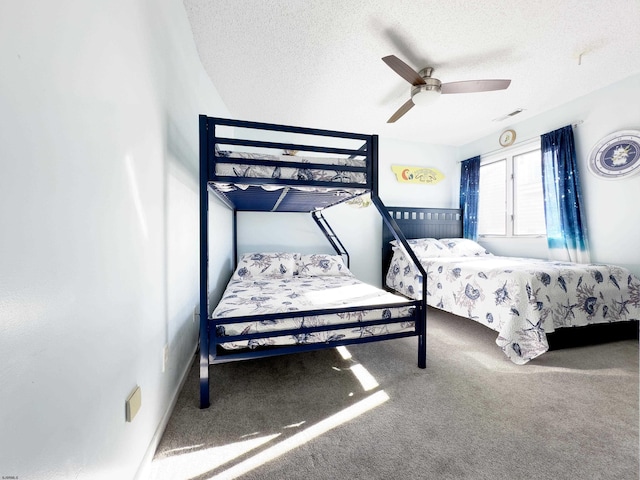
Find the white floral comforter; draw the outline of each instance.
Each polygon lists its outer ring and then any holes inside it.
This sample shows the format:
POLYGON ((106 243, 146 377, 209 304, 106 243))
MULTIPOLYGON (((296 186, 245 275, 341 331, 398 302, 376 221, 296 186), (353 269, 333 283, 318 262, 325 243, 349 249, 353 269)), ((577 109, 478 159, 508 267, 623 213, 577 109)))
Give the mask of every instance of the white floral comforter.
MULTIPOLYGON (((481 257, 445 257, 420 259, 427 274, 427 304, 434 307, 477 321, 498 332, 497 344, 514 363, 523 364, 549 350, 546 334, 558 328, 640 319, 640 279, 622 267, 594 264, 588 265, 489 255, 481 257)), ((387 285, 397 291, 417 300, 422 294, 422 276, 401 251, 396 251, 386 278, 387 285)))
POLYGON ((346 171, 331 169, 332 165, 359 167, 366 167, 366 162, 362 159, 354 158, 304 157, 300 156, 257 154, 259 153, 231 152, 221 151, 218 156, 223 157, 238 159, 238 163, 222 163, 216 162, 216 175, 248 178, 267 178, 318 181, 341 183, 353 183, 366 184, 366 175, 362 172, 346 171), (257 165, 243 164, 241 159, 257 159, 278 162, 293 162, 308 163, 311 168, 299 168, 275 165, 257 165), (317 168, 321 165, 326 165, 328 168, 317 168))
MULTIPOLYGON (((414 306, 405 306, 321 315, 304 315, 304 310, 358 306, 372 306, 407 302, 407 299, 361 282, 351 275, 264 277, 248 280, 231 280, 212 316, 214 320, 226 318, 292 311, 292 318, 262 321, 258 320, 229 324, 220 324, 216 330, 218 337, 336 324, 382 319, 399 319, 411 316, 414 306)), ((232 349, 250 347, 299 344, 323 342, 347 338, 352 339, 415 330, 414 322, 408 319, 397 323, 347 328, 328 331, 322 331, 222 343, 223 348, 232 349)))

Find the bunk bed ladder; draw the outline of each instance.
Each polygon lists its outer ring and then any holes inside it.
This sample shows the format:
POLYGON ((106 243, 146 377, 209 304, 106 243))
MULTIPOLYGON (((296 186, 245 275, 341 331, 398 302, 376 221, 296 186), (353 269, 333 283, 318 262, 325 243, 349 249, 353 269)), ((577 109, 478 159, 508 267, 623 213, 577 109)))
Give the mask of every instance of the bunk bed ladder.
POLYGON ((350 266, 350 258, 348 253, 344 246, 336 235, 327 221, 319 210, 317 210, 312 212, 312 216, 314 220, 323 233, 334 249, 339 255, 346 257, 346 265, 348 269, 350 266))

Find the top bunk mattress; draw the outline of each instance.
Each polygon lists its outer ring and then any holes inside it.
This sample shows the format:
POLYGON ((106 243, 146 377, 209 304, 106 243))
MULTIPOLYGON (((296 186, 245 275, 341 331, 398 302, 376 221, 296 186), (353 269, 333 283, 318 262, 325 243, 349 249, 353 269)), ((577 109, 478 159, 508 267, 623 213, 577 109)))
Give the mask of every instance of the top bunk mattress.
POLYGON ((265 153, 218 151, 216 157, 216 175, 223 176, 257 178, 291 179, 300 180, 321 180, 342 183, 359 183, 364 185, 366 181, 365 169, 367 164, 363 158, 335 157, 320 157, 285 154, 278 155, 265 153))

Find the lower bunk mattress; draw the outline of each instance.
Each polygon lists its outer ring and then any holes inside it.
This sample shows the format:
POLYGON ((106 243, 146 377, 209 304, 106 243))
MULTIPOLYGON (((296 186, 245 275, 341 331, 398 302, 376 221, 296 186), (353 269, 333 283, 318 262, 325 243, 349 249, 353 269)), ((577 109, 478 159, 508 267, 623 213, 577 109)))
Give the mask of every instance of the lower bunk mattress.
POLYGON ((217 343, 225 350, 318 343, 348 339, 353 339, 415 331, 414 312, 415 306, 407 304, 409 300, 362 282, 350 275, 336 275, 276 277, 272 276, 244 279, 231 279, 211 318, 216 322, 217 343), (249 334, 268 334, 264 337, 243 340, 225 341, 225 337, 230 337, 249 334), (259 318, 274 313, 291 314, 283 318, 259 318), (305 313, 324 309, 336 309, 329 313, 317 314, 305 313), (343 325, 352 324, 345 328, 330 329, 331 325, 343 325), (234 323, 224 323, 224 319, 233 319, 234 323), (371 321, 385 323, 367 324, 371 321), (281 331, 289 331, 284 336, 281 331))

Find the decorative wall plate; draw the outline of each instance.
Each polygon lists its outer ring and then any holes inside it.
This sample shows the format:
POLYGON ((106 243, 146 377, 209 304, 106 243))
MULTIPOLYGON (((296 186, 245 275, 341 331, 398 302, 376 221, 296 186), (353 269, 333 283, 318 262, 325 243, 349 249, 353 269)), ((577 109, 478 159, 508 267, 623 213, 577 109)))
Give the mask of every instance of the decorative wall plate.
POLYGON ((595 175, 601 178, 610 179, 618 179, 626 177, 636 173, 640 170, 640 130, 622 130, 602 138, 593 148, 590 154, 588 164, 589 170, 595 175))
POLYGON ((508 129, 501 133, 499 140, 500 145, 504 147, 512 145, 515 141, 516 137, 516 132, 512 129, 508 129))

